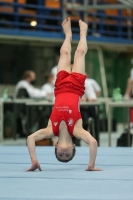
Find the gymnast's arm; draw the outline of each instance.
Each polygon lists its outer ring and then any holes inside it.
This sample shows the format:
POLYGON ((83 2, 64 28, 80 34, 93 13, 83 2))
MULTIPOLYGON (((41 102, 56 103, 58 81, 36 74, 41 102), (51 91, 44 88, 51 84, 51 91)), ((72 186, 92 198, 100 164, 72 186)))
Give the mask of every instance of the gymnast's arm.
POLYGON ((77 122, 76 125, 74 128, 74 136, 78 138, 79 139, 81 139, 89 145, 90 154, 90 158, 88 166, 86 170, 87 171, 101 171, 101 169, 97 168, 95 168, 95 163, 97 152, 97 141, 93 138, 89 132, 84 130, 81 126, 82 124, 82 120, 78 120, 78 124, 77 122))
POLYGON ((36 155, 35 146, 35 142, 38 141, 39 141, 45 138, 50 138, 54 136, 52 132, 52 128, 50 120, 47 127, 48 128, 42 129, 41 129, 32 134, 33 135, 28 136, 27 140, 28 148, 32 164, 30 168, 27 170, 25 171, 33 171, 37 169, 39 169, 41 172, 42 170, 39 163, 36 155))

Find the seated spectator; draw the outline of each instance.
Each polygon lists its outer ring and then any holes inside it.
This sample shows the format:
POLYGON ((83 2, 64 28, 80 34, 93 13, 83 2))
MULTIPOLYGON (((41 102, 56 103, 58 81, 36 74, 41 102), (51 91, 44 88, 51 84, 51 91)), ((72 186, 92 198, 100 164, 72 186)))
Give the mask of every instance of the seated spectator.
POLYGON ((33 98, 44 98, 46 96, 46 92, 43 90, 36 88, 33 86, 35 83, 36 79, 36 75, 34 71, 30 70, 26 70, 23 75, 23 79, 17 83, 15 90, 15 98, 16 98, 20 95, 18 95, 20 90, 23 89, 25 89, 27 93, 26 97, 33 98))
POLYGON ((42 87, 41 89, 45 92, 46 92, 46 96, 53 96, 54 94, 54 75, 51 73, 49 73, 45 75, 45 82, 46 82, 42 87))
POLYGON ((97 98, 96 92, 95 92, 93 87, 91 83, 88 78, 85 80, 85 91, 84 95, 81 100, 82 101, 95 101, 97 98))
MULTIPOLYGON (((97 100, 97 96, 99 96, 101 92, 101 89, 97 82, 93 79, 87 78, 85 82, 85 93, 82 99, 80 100, 85 101, 87 101, 92 102, 97 100)), ((99 143, 99 134, 97 125, 98 119, 97 112, 96 114, 95 106, 87 106, 83 107, 82 105, 81 109, 81 113, 83 121, 83 126, 85 130, 88 130, 89 128, 88 120, 89 118, 93 118, 94 119, 95 127, 95 131, 96 139, 99 143)))
MULTIPOLYGON (((130 73, 130 78, 128 78, 126 90, 125 95, 125 99, 127 100, 131 98, 133 98, 133 68, 132 66, 130 73)), ((131 60, 131 64, 133 67, 133 57, 131 60)))
POLYGON ((128 78, 126 91, 125 95, 125 99, 128 100, 133 97, 133 80, 130 78, 128 78))
POLYGON ((93 79, 89 78, 87 73, 86 72, 87 77, 85 83, 85 85, 91 85, 92 86, 95 93, 97 97, 100 96, 101 92, 101 88, 97 82, 93 79))

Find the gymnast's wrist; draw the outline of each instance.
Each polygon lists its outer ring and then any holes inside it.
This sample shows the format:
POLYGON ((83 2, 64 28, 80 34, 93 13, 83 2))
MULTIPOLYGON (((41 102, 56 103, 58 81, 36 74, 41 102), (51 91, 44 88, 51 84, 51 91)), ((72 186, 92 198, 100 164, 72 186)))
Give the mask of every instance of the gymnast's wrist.
POLYGON ((88 167, 89 169, 93 169, 95 167, 95 163, 93 162, 94 163, 89 163, 88 167))
POLYGON ((35 159, 31 159, 32 164, 33 163, 37 163, 38 161, 38 160, 34 158, 35 159))

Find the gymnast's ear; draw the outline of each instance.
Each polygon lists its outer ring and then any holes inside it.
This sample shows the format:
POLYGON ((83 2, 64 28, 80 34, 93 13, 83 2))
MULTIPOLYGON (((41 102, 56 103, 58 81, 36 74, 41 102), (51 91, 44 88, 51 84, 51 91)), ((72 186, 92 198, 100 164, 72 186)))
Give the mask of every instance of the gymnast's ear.
POLYGON ((75 144, 73 144, 73 148, 75 148, 75 144))
POLYGON ((55 146, 55 148, 57 148, 58 142, 57 142, 55 146))

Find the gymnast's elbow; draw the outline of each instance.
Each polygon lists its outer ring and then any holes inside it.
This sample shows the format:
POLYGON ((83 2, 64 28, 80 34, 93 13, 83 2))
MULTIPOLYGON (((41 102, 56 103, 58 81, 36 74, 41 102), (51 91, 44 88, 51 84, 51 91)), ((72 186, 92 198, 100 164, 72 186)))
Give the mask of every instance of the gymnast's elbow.
POLYGON ((27 143, 35 139, 33 133, 31 136, 30 134, 27 138, 27 143))
POLYGON ((97 139, 92 138, 94 139, 91 139, 90 144, 96 147, 98 146, 98 144, 96 140, 97 139))

